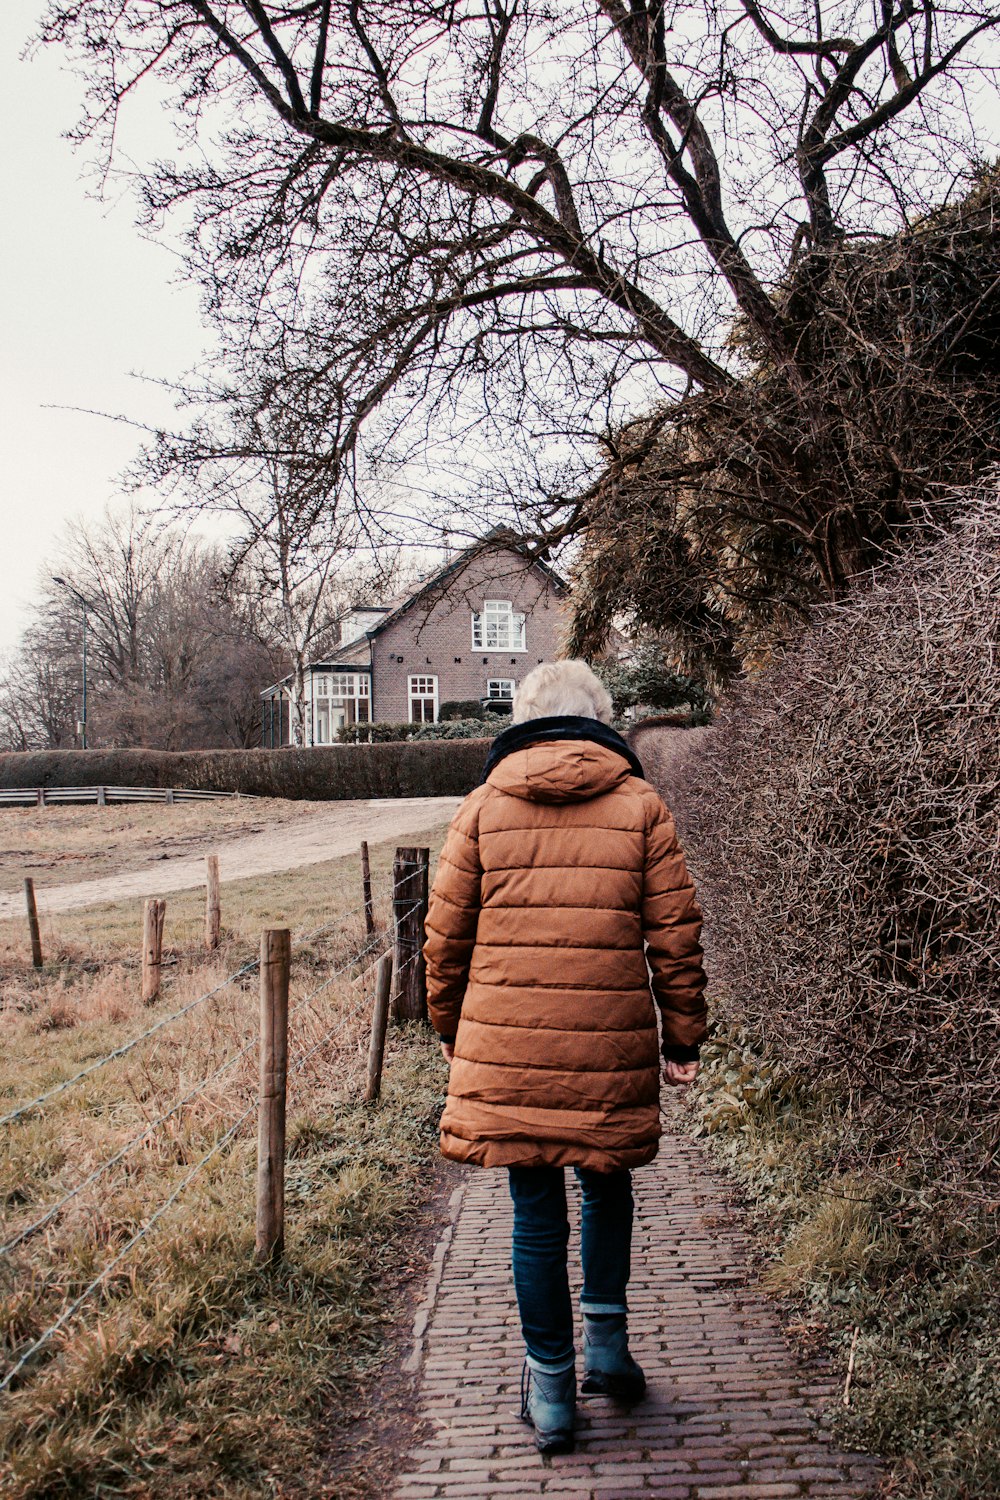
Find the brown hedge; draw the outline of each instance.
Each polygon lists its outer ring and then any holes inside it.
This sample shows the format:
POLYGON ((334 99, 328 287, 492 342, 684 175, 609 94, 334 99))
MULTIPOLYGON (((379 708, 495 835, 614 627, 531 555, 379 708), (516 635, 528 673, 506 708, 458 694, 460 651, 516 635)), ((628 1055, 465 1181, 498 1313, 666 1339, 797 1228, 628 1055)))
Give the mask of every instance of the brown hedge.
POLYGON ((693 738, 671 767, 667 785, 699 884, 705 910, 717 1012, 757 1036, 768 1054, 840 1094, 856 1153, 923 1163, 934 1179, 981 1193, 1000 1163, 1000 736, 1000 508, 994 481, 967 496, 967 510, 955 530, 883 570, 822 618, 770 671, 730 695, 715 729, 693 738))
POLYGON ((437 742, 431 741, 329 747, 168 752, 142 749, 11 752, 0 754, 0 788, 109 785, 199 789, 294 799, 336 800, 422 796, 464 795, 479 782, 490 740, 437 742))

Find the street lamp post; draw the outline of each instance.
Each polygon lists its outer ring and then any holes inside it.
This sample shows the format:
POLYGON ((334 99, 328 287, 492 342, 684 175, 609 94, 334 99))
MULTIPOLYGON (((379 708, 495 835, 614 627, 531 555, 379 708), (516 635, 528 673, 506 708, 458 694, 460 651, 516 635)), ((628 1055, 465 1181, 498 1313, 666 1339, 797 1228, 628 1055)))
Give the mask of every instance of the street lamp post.
POLYGON ((87 672, 88 630, 88 610, 94 606, 75 587, 62 577, 52 574, 53 581, 73 594, 81 606, 83 627, 82 642, 82 714, 80 723, 81 733, 81 748, 87 749, 87 672))

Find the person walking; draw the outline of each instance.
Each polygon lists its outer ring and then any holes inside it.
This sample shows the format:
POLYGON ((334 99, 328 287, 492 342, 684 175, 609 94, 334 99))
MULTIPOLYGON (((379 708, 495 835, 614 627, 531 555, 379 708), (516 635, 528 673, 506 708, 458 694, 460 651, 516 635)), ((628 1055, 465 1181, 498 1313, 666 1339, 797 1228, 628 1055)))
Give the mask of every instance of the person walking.
POLYGON ((646 1392, 643 1372, 628 1350, 627 1311, 633 1208, 630 1171, 653 1160, 659 1146, 659 1045, 654 999, 661 1018, 665 1081, 676 1086, 693 1081, 706 1028, 700 911, 670 814, 627 743, 610 727, 611 697, 584 661, 569 660, 536 666, 515 693, 511 723, 491 746, 482 784, 466 798, 450 825, 430 894, 424 947, 429 1014, 450 1067, 448 1097, 441 1121, 441 1150, 450 1160, 508 1170, 514 1215, 511 1262, 525 1349, 521 1416, 534 1425, 536 1446, 545 1454, 573 1449, 576 1400, 574 1328, 567 1268, 568 1228, 564 1168, 573 1167, 581 1189, 583 1391, 635 1402, 646 1392))

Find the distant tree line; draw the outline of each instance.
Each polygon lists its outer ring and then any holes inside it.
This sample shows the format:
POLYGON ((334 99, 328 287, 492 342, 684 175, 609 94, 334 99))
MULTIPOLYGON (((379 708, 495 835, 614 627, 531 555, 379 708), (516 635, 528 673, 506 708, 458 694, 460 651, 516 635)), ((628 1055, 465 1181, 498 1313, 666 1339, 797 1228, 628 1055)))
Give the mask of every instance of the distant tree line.
POLYGON ((87 614, 88 745, 93 746, 148 746, 163 749, 257 745, 260 741, 260 690, 287 670, 288 654, 261 591, 230 571, 228 554, 134 507, 121 512, 109 511, 98 524, 70 524, 43 580, 20 643, 0 669, 0 745, 8 749, 70 748, 81 743, 84 600, 87 614))
POLYGON ((100 520, 68 524, 40 578, 36 598, 18 646, 0 665, 0 750, 73 748, 81 744, 84 608, 87 616, 87 742, 89 748, 142 747, 169 750, 251 747, 261 744, 261 689, 285 676, 289 679, 289 725, 292 742, 301 742, 305 666, 326 654, 340 639, 339 617, 349 605, 385 598, 409 585, 430 554, 383 548, 375 555, 357 535, 332 524, 300 523, 293 485, 273 484, 274 506, 262 505, 260 525, 247 513, 255 498, 269 491, 251 478, 240 483, 241 509, 226 512, 243 530, 226 545, 208 543, 190 528, 190 515, 170 523, 161 512, 131 505, 108 509, 100 520))

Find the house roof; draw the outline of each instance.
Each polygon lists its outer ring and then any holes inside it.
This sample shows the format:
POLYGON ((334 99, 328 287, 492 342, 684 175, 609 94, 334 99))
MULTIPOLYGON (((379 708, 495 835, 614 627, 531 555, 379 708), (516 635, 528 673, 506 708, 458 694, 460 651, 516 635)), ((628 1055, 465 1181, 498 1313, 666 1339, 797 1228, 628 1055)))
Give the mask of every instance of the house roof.
MULTIPOLYGON (((319 671, 338 671, 371 672, 371 652, 370 643, 367 637, 363 637, 329 659, 309 663, 305 669, 307 673, 319 671)), ((289 673, 260 692, 260 697, 267 697, 279 691, 292 680, 294 673, 289 673)))
POLYGON ((414 587, 389 602, 386 613, 367 634, 369 639, 376 636, 427 595, 442 585, 449 576, 459 571, 475 557, 491 551, 508 551, 520 554, 530 566, 538 568, 557 591, 568 592, 568 584, 550 565, 540 559, 532 558, 523 540, 514 532, 506 528, 498 527, 461 550, 435 570, 418 581, 414 587))
POLYGON ((340 667, 356 669, 361 668, 371 668, 371 647, 369 633, 344 646, 336 648, 335 654, 323 665, 332 670, 336 670, 340 667))

